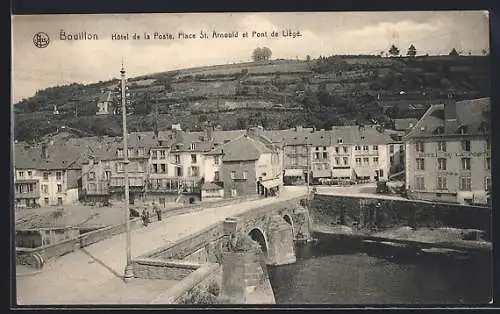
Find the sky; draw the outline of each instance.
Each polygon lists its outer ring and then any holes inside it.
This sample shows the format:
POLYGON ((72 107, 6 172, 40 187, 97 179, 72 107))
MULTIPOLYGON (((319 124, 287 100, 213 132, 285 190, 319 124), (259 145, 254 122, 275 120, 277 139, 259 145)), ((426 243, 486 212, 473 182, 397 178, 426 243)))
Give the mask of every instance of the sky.
POLYGON ((453 47, 464 53, 481 54, 483 49, 489 50, 489 28, 488 13, 484 11, 437 11, 433 12, 358 12, 284 13, 205 13, 157 14, 75 15, 52 15, 12 16, 12 99, 14 103, 34 95, 37 90, 75 82, 84 84, 107 80, 118 77, 123 59, 129 77, 190 67, 251 61, 253 48, 266 46, 272 50, 272 58, 303 59, 308 55, 315 57, 336 54, 378 54, 395 44, 404 55, 410 44, 414 44, 418 54, 448 54, 453 47), (239 32, 237 39, 177 39, 178 32, 201 34, 202 29, 211 37, 213 32, 239 32), (83 32, 98 34, 98 40, 74 41, 60 40, 61 29, 67 34, 83 32), (176 38, 172 40, 145 39, 133 40, 131 35, 148 33, 152 36, 155 32, 173 34, 176 38), (45 32, 50 38, 49 46, 37 49, 32 39, 37 32, 45 32), (129 33, 129 40, 121 41, 112 40, 112 33, 129 33), (301 37, 282 37, 282 31, 301 32, 301 37), (268 38, 251 38, 252 31, 267 32, 268 38), (269 36, 273 30, 280 34, 278 38, 269 36), (242 32, 249 32, 250 38, 242 38, 242 32))

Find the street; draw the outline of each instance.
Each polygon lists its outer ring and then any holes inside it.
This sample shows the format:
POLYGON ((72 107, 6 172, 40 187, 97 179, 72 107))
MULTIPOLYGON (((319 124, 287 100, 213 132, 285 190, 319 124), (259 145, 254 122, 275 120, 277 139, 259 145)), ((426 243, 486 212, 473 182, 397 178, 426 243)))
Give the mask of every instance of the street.
MULTIPOLYGON (((147 303, 158 295, 158 286, 149 281, 138 280, 133 284, 125 284, 122 280, 123 272, 126 264, 125 255, 125 234, 119 234, 108 239, 94 244, 61 257, 45 265, 42 272, 29 276, 18 277, 16 282, 18 304, 27 305, 54 304, 94 304, 103 303, 114 304, 135 302, 140 303, 147 303), (138 292, 145 296, 146 300, 137 300, 138 292), (146 294, 144 290, 151 291, 146 294)), ((210 208, 198 212, 169 217, 161 222, 156 222, 146 227, 137 229, 132 231, 132 258, 139 256, 179 239, 187 235, 201 230, 230 216, 242 213, 255 208, 294 198, 305 194, 305 187, 285 187, 279 197, 273 197, 226 206, 210 208)), ((169 288, 173 282, 161 281, 161 289, 165 290, 169 288)))

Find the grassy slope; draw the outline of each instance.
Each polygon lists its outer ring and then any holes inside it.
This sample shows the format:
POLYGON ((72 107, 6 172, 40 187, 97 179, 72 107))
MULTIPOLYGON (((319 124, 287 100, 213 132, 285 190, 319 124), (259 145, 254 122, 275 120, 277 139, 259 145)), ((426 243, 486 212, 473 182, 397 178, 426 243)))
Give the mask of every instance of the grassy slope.
MULTIPOLYGON (((483 96, 488 93, 487 88, 489 79, 487 59, 483 57, 421 57, 409 59, 373 58, 341 58, 350 68, 342 73, 342 78, 331 73, 312 74, 308 62, 296 60, 276 60, 266 63, 246 63, 210 66, 159 73, 129 79, 138 85, 132 89, 138 107, 144 108, 141 113, 129 117, 129 130, 151 130, 153 123, 151 112, 153 100, 156 96, 160 114, 159 124, 162 129, 169 127, 172 123, 180 122, 184 127, 195 129, 206 119, 219 124, 226 129, 238 128, 245 124, 263 124, 269 128, 289 127, 297 123, 311 123, 311 118, 301 111, 271 111, 272 103, 292 107, 302 107, 301 99, 293 96, 304 78, 310 82, 305 85, 315 93, 323 82, 331 94, 339 97, 339 101, 331 105, 326 115, 352 120, 358 118, 344 109, 339 103, 350 102, 355 103, 355 111, 380 115, 382 111, 373 99, 382 97, 388 108, 390 102, 426 102, 421 90, 425 90, 439 98, 439 92, 451 87, 460 92, 467 93, 463 97, 467 98, 483 96), (235 78, 244 68, 248 71, 243 83, 249 94, 245 96, 234 97, 239 84, 235 78), (258 100, 270 102, 267 108, 249 108, 228 112, 213 112, 237 105, 254 106, 258 100), (147 85, 173 75, 172 90, 168 94, 161 83, 155 86, 147 85), (399 95, 400 90, 405 90, 406 96, 399 95), (372 76, 377 71, 377 77, 372 76)), ((67 125, 94 134, 120 135, 121 121, 117 116, 93 116, 100 88, 107 86, 111 82, 102 82, 88 86, 53 88, 50 95, 43 93, 16 105, 15 126, 16 137, 22 140, 55 131, 59 125, 67 125), (53 103, 57 103, 61 116, 52 115, 53 103), (75 105, 79 107, 79 117, 74 116, 75 105)), ((399 114, 406 115, 404 107, 399 114)))

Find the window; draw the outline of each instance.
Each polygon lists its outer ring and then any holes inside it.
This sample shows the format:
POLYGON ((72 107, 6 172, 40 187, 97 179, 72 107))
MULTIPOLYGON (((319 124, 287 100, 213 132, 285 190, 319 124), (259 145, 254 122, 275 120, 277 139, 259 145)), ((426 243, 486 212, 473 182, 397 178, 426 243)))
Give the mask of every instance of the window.
POLYGON ((337 143, 342 144, 343 142, 342 138, 338 138, 337 141, 337 143))
POLYGON ((167 171, 166 164, 161 164, 161 171, 162 173, 166 173, 167 171))
POLYGON ((117 156, 118 157, 122 158, 123 156, 123 151, 120 147, 116 152, 117 156))
POLYGON ((156 173, 158 172, 158 164, 154 164, 152 165, 153 167, 153 172, 156 173))
POLYGON ((49 175, 51 173, 47 172, 44 172, 43 175, 43 179, 44 181, 48 181, 49 175))
POLYGON ((422 142, 416 142, 416 151, 419 152, 423 153, 424 151, 424 143, 422 142))
POLYGON ((356 159, 355 157, 355 162, 357 166, 360 166, 361 164, 361 158, 357 157, 356 159))
POLYGON ((33 191, 33 184, 28 184, 27 187, 27 191, 28 193, 32 193, 33 191))
POLYGON ((445 177, 437 177, 437 189, 440 190, 447 190, 447 178, 445 177))
POLYGON ((339 147, 335 147, 335 151, 338 155, 339 151, 339 147))
POLYGON ((58 171, 56 173, 56 180, 58 180, 58 181, 62 179, 62 172, 58 171))
POLYGON ((438 170, 443 170, 441 171, 447 170, 447 159, 445 158, 438 158, 438 170))
POLYGON ((373 157, 373 163, 374 165, 378 165, 379 159, 378 157, 373 157))
POLYGON ((32 171, 28 171, 27 173, 30 178, 32 175, 32 171))
POLYGON ((57 205, 62 205, 63 204, 63 200, 62 197, 58 197, 57 200, 57 205))
POLYGON ((401 153, 402 152, 404 151, 404 145, 399 145, 399 149, 401 153))
POLYGON ((460 177, 459 185, 459 189, 462 191, 471 191, 471 177, 469 176, 464 176, 460 177))
POLYGON ((348 149, 345 145, 343 148, 343 152, 346 153, 347 153, 348 149))
POLYGON ((145 156, 144 155, 144 148, 138 148, 137 153, 138 151, 138 156, 141 157, 145 156))
POLYGON ((88 179, 90 180, 94 180, 95 178, 95 172, 89 172, 88 175, 88 179))
POLYGON ((382 177, 384 176, 384 173, 382 169, 380 169, 379 172, 379 176, 382 177))
POLYGON ((461 169, 464 170, 470 170, 471 168, 471 162, 470 158, 462 158, 461 161, 461 169))
POLYGON ((339 157, 335 157, 335 164, 338 165, 340 164, 340 158, 339 157))
POLYGON ((422 158, 417 158, 416 160, 417 170, 421 170, 421 171, 425 170, 424 161, 424 159, 422 158))
POLYGON ((42 186, 42 193, 47 194, 48 194, 48 185, 44 184, 42 186))
POLYGON ((323 151, 326 151, 327 147, 326 149, 326 146, 323 146, 323 151))
POLYGON ((197 155, 195 154, 191 154, 191 163, 195 164, 196 162, 197 164, 197 155))
POLYGON ((176 164, 180 164, 181 160, 180 159, 180 155, 175 155, 175 162, 176 164))
POLYGON ((489 150, 491 149, 491 145, 490 140, 488 137, 485 141, 486 143, 486 149, 489 150))
POLYGON ((191 171, 190 175, 193 177, 198 177, 199 175, 199 168, 194 166, 190 167, 190 173, 191 171))
POLYGON ((361 150, 361 146, 357 145, 356 144, 355 149, 356 151, 360 151, 361 150))
POLYGON ((94 183, 89 183, 88 186, 88 191, 92 192, 96 192, 97 190, 97 185, 94 183))
POLYGON ((158 151, 152 151, 152 159, 157 159, 158 157, 158 151))
POLYGON ((62 184, 57 184, 57 192, 60 193, 62 192, 62 184))
POLYGON ((137 165, 137 171, 140 172, 144 172, 144 167, 142 162, 138 162, 137 165))
POLYGON ((446 142, 444 141, 439 141, 438 144, 438 151, 442 152, 446 152, 447 150, 446 142))
POLYGON ((236 172, 235 171, 231 171, 231 179, 233 179, 234 180, 236 176, 236 172))
POLYGON ((191 150, 195 150, 196 148, 196 143, 192 143, 190 147, 191 150))
POLYGON ((315 150, 318 151, 319 151, 319 147, 316 147, 315 150))
POLYGON ((128 151, 128 155, 126 156, 131 157, 135 154, 133 154, 134 152, 132 148, 129 148, 128 151))
POLYGON ((19 171, 18 173, 19 177, 24 177, 24 172, 23 171, 19 171))
POLYGON ((389 145, 389 150, 391 154, 394 153, 394 145, 390 144, 392 145, 389 145))
POLYGON ((246 171, 243 171, 243 179, 247 179, 248 175, 248 171, 244 170, 246 171))
POLYGON ((378 145, 373 145, 373 149, 374 151, 378 151, 378 145))
POLYGON ((164 150, 160 150, 159 153, 160 153, 160 157, 161 159, 165 159, 166 157, 166 151, 164 150))
POLYGON ((369 146, 368 145, 364 145, 363 147, 363 151, 368 151, 369 150, 369 146))
POLYGON ((462 126, 460 129, 461 136, 462 135, 464 135, 468 133, 468 127, 466 126, 462 126))
POLYGON ((110 179, 111 175, 111 171, 105 171, 105 179, 108 180, 110 179))
POLYGON ((323 159, 327 159, 328 158, 328 154, 325 152, 323 152, 323 157, 322 155, 323 159))
POLYGON ((415 177, 415 188, 418 190, 424 190, 425 188, 425 186, 424 177, 415 177))
POLYGON ((485 191, 487 191, 491 189, 491 177, 485 177, 484 186, 485 191))
POLYGON ((368 163, 369 165, 369 158, 368 157, 364 157, 363 160, 363 164, 367 165, 368 163))
POLYGON ((343 157, 343 161, 344 165, 348 165, 348 157, 343 157))
POLYGON ((317 151, 315 154, 315 159, 318 160, 319 158, 319 154, 317 151))
POLYGON ((486 158, 485 161, 485 168, 486 170, 490 170, 491 168, 491 158, 486 158))
POLYGON ((394 156, 390 156, 390 164, 394 164, 394 156))
POLYGON ((45 205, 49 205, 49 198, 44 198, 44 201, 45 205))
POLYGON ((220 180, 220 176, 219 171, 215 171, 214 174, 214 180, 215 182, 219 182, 220 180))
POLYGON ((470 151, 470 140, 462 140, 461 143, 461 147, 463 151, 470 151))
POLYGON ((178 177, 182 177, 182 168, 180 167, 176 167, 176 176, 178 177))
POLYGON ((124 171, 123 166, 124 168, 124 164, 120 162, 119 161, 116 165, 117 172, 122 172, 124 171))

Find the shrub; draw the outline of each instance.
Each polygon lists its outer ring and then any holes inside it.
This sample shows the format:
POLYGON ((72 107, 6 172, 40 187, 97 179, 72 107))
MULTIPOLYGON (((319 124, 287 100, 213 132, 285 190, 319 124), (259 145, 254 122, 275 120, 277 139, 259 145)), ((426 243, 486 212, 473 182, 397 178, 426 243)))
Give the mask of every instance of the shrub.
POLYGON ((218 304, 220 303, 215 295, 209 292, 200 290, 199 288, 194 288, 188 292, 186 297, 185 297, 181 300, 180 304, 218 304))

